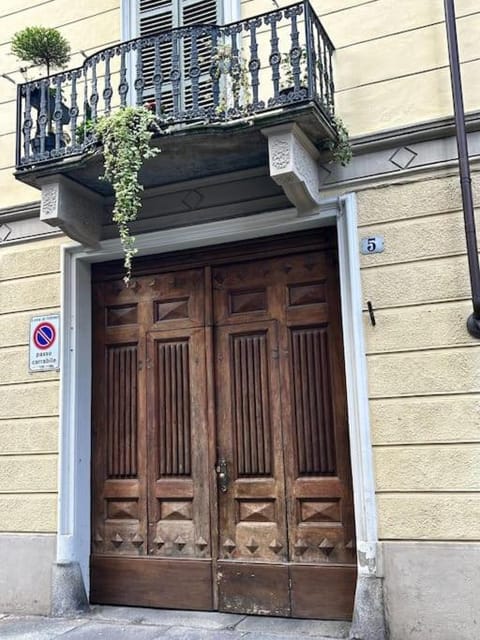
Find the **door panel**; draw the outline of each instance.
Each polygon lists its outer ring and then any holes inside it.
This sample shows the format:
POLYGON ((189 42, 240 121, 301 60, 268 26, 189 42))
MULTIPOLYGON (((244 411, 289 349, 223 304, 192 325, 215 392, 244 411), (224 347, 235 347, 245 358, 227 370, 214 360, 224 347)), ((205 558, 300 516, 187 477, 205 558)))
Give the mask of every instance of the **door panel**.
POLYGON ((132 561, 126 557, 93 556, 91 566, 91 601, 108 604, 170 608, 182 608, 192 610, 211 610, 213 606, 212 591, 210 587, 212 580, 211 563, 192 560, 180 560, 159 559, 145 556, 132 561))
POLYGON ((294 563, 331 564, 355 564, 355 549, 352 498, 348 452, 348 430, 339 298, 339 290, 333 253, 325 251, 320 258, 312 260, 312 255, 302 258, 303 264, 289 274, 286 284, 286 320, 280 335, 285 362, 282 366, 284 397, 289 399, 283 410, 286 447, 292 454, 286 457, 287 472, 286 477, 287 495, 294 497, 288 503, 288 518, 290 553, 290 561, 294 563))
POLYGON ((204 328, 187 329, 172 331, 153 331, 149 333, 147 345, 149 382, 148 395, 150 399, 148 412, 149 418, 149 554, 159 557, 198 558, 211 557, 211 546, 209 512, 209 492, 204 490, 205 481, 208 476, 208 440, 206 416, 205 359, 204 328))
POLYGON ((229 612, 240 612, 256 615, 272 615, 288 617, 291 613, 289 579, 289 570, 287 564, 270 564, 218 561, 219 610, 229 612))
POLYGON ((219 492, 220 559, 260 562, 278 562, 286 558, 286 528, 282 437, 281 430, 274 428, 280 422, 280 397, 277 342, 277 329, 275 321, 218 327, 216 337, 216 358, 218 441, 219 456, 226 461, 228 480, 227 490, 219 492))
POLYGON ((94 483, 91 598, 94 602, 208 609, 213 606, 209 491, 203 490, 208 473, 208 445, 205 380, 206 376, 203 268, 135 279, 127 289, 119 282, 100 283, 95 288, 94 444, 94 483))
POLYGON ((93 499, 92 550, 93 554, 108 554, 116 556, 140 556, 146 554, 147 527, 146 478, 141 469, 146 457, 144 423, 144 397, 137 391, 144 383, 144 373, 141 368, 141 353, 144 345, 138 315, 138 303, 132 291, 119 289, 113 284, 106 283, 96 288, 93 304, 97 321, 94 328, 94 362, 95 380, 102 383, 93 385, 93 474, 94 494, 93 499))
POLYGON ((354 603, 356 576, 356 566, 348 565, 302 565, 296 564, 289 567, 289 572, 291 587, 291 616, 300 618, 339 619, 339 620, 350 619, 354 603))
MULTIPOLYGON (((238 405, 242 417, 260 414, 258 396, 261 386, 248 373, 250 364, 247 335, 255 336, 260 317, 275 325, 275 344, 270 347, 272 362, 279 376, 278 386, 268 390, 269 400, 274 402, 278 417, 272 423, 272 438, 281 446, 283 454, 281 472, 273 478, 276 485, 285 484, 286 536, 277 536, 268 543, 265 538, 273 533, 265 522, 261 526, 264 539, 239 516, 252 512, 252 518, 274 519, 272 496, 256 482, 252 483, 249 506, 237 500, 237 478, 220 503, 237 501, 236 537, 231 536, 235 511, 232 506, 228 515, 220 514, 220 531, 227 529, 232 560, 250 560, 288 563, 292 603, 296 602, 292 615, 315 617, 323 615, 322 597, 311 586, 323 577, 323 569, 332 577, 334 566, 351 565, 354 573, 355 555, 352 500, 348 456, 348 442, 338 285, 333 252, 324 251, 278 257, 219 267, 213 271, 214 295, 218 336, 230 335, 230 343, 219 337, 219 357, 228 349, 230 375, 223 368, 218 374, 222 382, 217 392, 217 404, 231 410, 233 427, 228 424, 229 417, 222 414, 222 425, 226 425, 241 465, 244 448, 257 450, 249 456, 261 455, 262 450, 247 428, 238 435, 238 405), (309 584, 303 596, 303 584, 309 584), (238 545, 247 549, 237 552, 238 545), (271 554, 260 548, 267 546, 271 554)), ((329 585, 333 598, 345 603, 342 616, 349 617, 352 601, 344 598, 344 582, 338 580, 329 585)), ((227 580, 231 591, 235 574, 232 569, 227 580)), ((226 449, 219 432, 220 456, 226 449)), ((232 610, 234 606, 225 603, 220 594, 220 603, 232 610)), ((239 589, 244 577, 238 572, 239 589)), ((351 581, 349 594, 353 594, 354 581, 351 581)), ((340 571, 339 577, 351 574, 340 571)))

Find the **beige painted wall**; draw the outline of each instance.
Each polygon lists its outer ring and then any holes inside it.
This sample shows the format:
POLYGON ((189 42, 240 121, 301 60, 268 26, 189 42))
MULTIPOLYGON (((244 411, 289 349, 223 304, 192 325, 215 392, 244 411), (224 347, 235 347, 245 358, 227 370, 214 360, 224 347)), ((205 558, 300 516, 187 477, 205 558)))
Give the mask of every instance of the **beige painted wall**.
MULTIPOLYGON (((361 0, 312 0, 314 5, 336 47, 335 70, 337 109, 354 136, 451 115, 452 111, 442 0, 376 0, 368 2, 361 0)), ((53 0, 46 5, 26 0, 18 2, 7 1, 0 6, 0 29, 5 35, 0 44, 0 74, 7 73, 17 82, 22 81, 18 62, 10 53, 10 39, 14 32, 28 25, 37 24, 59 27, 71 43, 74 54, 70 66, 74 67, 82 62, 81 50, 90 53, 118 40, 120 36, 120 0, 106 0, 99 5, 95 0, 73 3, 66 0, 53 0)), ((15 137, 15 86, 0 76, 0 208, 38 199, 38 192, 12 179, 15 137)), ((480 9, 477 0, 456 0, 466 110, 477 110, 480 106, 480 63, 477 35, 480 31, 480 9)), ((275 7, 271 0, 242 0, 242 16, 250 16, 271 10, 275 7)), ((279 0, 280 7, 292 3, 288 0, 279 0)))
MULTIPOLYGON (((406 126, 419 122, 452 115, 452 108, 444 18, 443 0, 310 0, 336 47, 335 62, 335 76, 337 112, 344 120, 352 136, 368 134, 381 130, 406 126)), ((471 111, 480 109, 480 84, 477 80, 480 72, 480 59, 478 55, 478 34, 480 30, 480 7, 477 0, 456 0, 456 8, 466 110, 471 111)), ((242 14, 248 17, 274 9, 273 0, 242 0, 242 14)), ((278 5, 282 7, 293 3, 288 0, 279 0, 278 5)))
MULTIPOLYGON (((378 234, 385 236, 385 253, 362 257, 363 300, 372 302, 377 323, 373 328, 365 311, 364 318, 367 352, 371 420, 374 451, 380 537, 386 540, 478 540, 480 536, 480 349, 479 341, 471 338, 465 329, 465 320, 472 311, 458 175, 369 189, 358 193, 360 237, 378 234)), ((473 175, 476 203, 480 202, 480 172, 473 175)))
MULTIPOLYGON (((360 236, 381 232, 386 238, 386 252, 362 259, 363 300, 371 300, 376 310, 377 326, 372 329, 365 315, 371 411, 377 482, 380 531, 382 539, 478 539, 480 535, 480 487, 476 471, 480 461, 480 347, 463 329, 470 308, 468 279, 457 176, 371 189, 359 192, 360 236)), ((0 531, 55 531, 55 513, 58 381, 56 375, 27 373, 27 334, 30 315, 59 308, 59 239, 0 248, 0 531)), ((451 114, 442 0, 314 0, 336 47, 338 107, 352 134, 361 134, 451 114)), ((119 0, 72 2, 54 0, 45 6, 30 0, 6 0, 0 6, 0 28, 5 35, 0 46, 0 71, 21 82, 17 61, 8 54, 11 33, 32 23, 60 27, 73 46, 72 67, 81 62, 80 48, 89 53, 119 39, 119 0)), ((0 208, 38 199, 38 192, 13 180, 15 86, 0 77, 0 208)), ((477 0, 457 0, 467 110, 480 108, 479 60, 476 36, 480 31, 480 11, 477 0)), ((272 8, 270 0, 243 0, 243 15, 252 15, 272 8)), ((480 181, 478 173, 475 178, 479 203, 480 181)))
POLYGON ((58 312, 60 301, 60 245, 63 239, 58 238, 4 247, 0 248, 0 532, 56 532, 56 511, 58 428, 58 372, 28 373, 28 347, 29 325, 31 316, 58 312))
MULTIPOLYGON (((71 44, 72 54, 69 69, 83 64, 82 50, 88 55, 118 41, 120 37, 120 0, 104 0, 100 3, 95 0, 82 0, 82 2, 72 2, 68 0, 53 0, 47 3, 41 3, 34 0, 3 0, 0 4, 0 31, 3 35, 0 44, 0 75, 7 73, 17 84, 25 81, 19 69, 23 64, 10 54, 10 41, 15 32, 28 26, 37 25, 58 28, 71 44)), ((15 180, 12 175, 15 163, 16 97, 16 86, 1 76, 0 79, 0 208, 17 205, 23 202, 31 202, 39 199, 39 192, 15 180)), ((28 71, 28 79, 44 75, 34 68, 28 71)))

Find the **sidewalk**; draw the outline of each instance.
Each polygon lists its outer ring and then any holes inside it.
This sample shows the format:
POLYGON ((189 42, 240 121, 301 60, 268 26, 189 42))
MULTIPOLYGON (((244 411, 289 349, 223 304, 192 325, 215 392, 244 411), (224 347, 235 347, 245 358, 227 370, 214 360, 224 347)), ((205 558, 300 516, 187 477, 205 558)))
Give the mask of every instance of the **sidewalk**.
POLYGON ((0 614, 0 638, 20 640, 88 640, 92 639, 107 640, 288 640, 338 640, 347 638, 351 623, 341 622, 304 620, 238 615, 213 612, 197 612, 118 607, 94 606, 86 613, 74 618, 53 618, 37 616, 19 616, 11 614, 0 614))

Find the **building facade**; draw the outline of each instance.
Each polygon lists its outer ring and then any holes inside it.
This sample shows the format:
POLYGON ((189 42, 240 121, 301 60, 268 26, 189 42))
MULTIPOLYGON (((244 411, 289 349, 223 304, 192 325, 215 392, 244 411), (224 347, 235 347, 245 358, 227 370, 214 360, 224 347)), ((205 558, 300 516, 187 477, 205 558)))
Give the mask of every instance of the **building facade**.
MULTIPOLYGON (((62 612, 90 602, 233 611, 309 618, 352 619, 352 639, 476 639, 480 550, 480 342, 465 329, 472 305, 454 126, 444 9, 442 0, 327 0, 296 4, 263 0, 137 0, 71 3, 4 0, 1 10, 0 79, 0 526, 0 610, 35 613, 62 612), (162 151, 144 164, 142 211, 132 227, 138 249, 131 284, 125 288, 118 231, 111 221, 113 193, 99 178, 103 169, 101 152, 76 127, 122 105, 149 102, 163 121, 163 132, 151 142, 162 151), (56 26, 72 45, 72 58, 64 76, 43 85, 36 67, 23 72, 9 48, 13 34, 29 25, 56 26), (60 314, 60 370, 29 371, 30 319, 60 314), (329 148, 336 138, 332 106, 349 129, 354 155, 347 167, 333 161, 329 148), (368 242, 384 244, 381 252, 360 251, 368 242), (141 45, 124 44, 141 36, 141 45)), ((474 0, 456 0, 456 8, 474 200, 479 201, 480 101, 478 42, 480 12, 474 0)))

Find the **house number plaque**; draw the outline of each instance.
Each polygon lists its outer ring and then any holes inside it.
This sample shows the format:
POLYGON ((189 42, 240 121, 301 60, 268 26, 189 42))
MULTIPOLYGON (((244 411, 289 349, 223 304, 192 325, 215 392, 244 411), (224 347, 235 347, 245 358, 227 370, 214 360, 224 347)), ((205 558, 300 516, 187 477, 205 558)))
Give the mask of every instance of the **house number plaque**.
POLYGON ((361 243, 360 250, 362 254, 367 255, 369 254, 380 253, 384 251, 384 236, 370 236, 361 239, 361 243))

